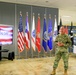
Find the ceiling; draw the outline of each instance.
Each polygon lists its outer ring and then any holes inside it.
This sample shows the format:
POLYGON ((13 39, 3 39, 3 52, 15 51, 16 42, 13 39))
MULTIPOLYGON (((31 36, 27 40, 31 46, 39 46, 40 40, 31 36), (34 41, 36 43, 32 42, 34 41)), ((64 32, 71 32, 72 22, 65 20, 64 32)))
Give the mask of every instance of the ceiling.
POLYGON ((58 8, 64 10, 69 10, 76 11, 76 0, 0 0, 2 2, 8 2, 12 3, 25 4, 38 6, 49 7, 58 8))

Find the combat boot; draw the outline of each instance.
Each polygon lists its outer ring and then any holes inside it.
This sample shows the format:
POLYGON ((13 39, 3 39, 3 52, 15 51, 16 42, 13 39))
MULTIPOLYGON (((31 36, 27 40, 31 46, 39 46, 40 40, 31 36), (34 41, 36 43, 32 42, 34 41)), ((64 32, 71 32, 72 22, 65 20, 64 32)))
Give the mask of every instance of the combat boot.
POLYGON ((56 73, 56 69, 53 69, 52 73, 49 75, 55 75, 56 73))
POLYGON ((64 75, 68 75, 67 72, 67 70, 64 70, 64 75))

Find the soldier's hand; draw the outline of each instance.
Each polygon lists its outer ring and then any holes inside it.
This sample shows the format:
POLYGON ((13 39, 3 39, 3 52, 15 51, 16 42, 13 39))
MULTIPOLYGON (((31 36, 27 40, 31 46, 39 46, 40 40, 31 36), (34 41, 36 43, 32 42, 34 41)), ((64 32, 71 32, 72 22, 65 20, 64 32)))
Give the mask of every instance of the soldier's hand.
POLYGON ((60 42, 55 43, 59 46, 60 46, 60 42))
POLYGON ((60 46, 64 46, 64 44, 60 42, 58 42, 57 45, 60 46))
POLYGON ((62 44, 61 42, 61 46, 64 46, 63 42, 62 44))

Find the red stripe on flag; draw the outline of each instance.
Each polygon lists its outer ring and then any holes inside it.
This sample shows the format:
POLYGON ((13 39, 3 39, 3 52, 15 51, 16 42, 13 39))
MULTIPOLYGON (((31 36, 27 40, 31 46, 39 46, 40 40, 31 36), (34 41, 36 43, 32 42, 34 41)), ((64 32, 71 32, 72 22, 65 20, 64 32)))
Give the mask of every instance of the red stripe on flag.
POLYGON ((0 41, 8 42, 13 40, 11 39, 0 39, 0 41))
POLYGON ((20 17, 18 30, 18 38, 17 36, 18 40, 18 48, 21 53, 24 49, 24 36, 22 23, 22 14, 20 12, 20 17))
POLYGON ((29 44, 30 46, 29 40, 30 42, 30 37, 29 30, 26 34, 25 32, 26 35, 24 39, 26 46, 27 50, 29 50, 30 49, 29 44), (27 40, 26 38, 27 36, 27 40))
POLYGON ((24 37, 23 32, 19 33, 21 32, 18 32, 18 47, 21 53, 24 49, 24 37))

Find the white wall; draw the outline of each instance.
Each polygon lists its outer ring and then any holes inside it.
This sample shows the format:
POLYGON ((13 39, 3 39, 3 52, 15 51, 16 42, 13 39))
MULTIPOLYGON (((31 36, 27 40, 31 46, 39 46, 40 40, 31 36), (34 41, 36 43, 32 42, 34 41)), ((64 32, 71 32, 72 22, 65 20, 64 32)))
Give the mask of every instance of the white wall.
POLYGON ((71 25, 71 21, 74 23, 72 24, 76 26, 76 11, 63 10, 59 10, 59 18, 58 22, 59 20, 58 25, 59 25, 60 20, 60 16, 62 20, 62 24, 65 25, 71 25))

